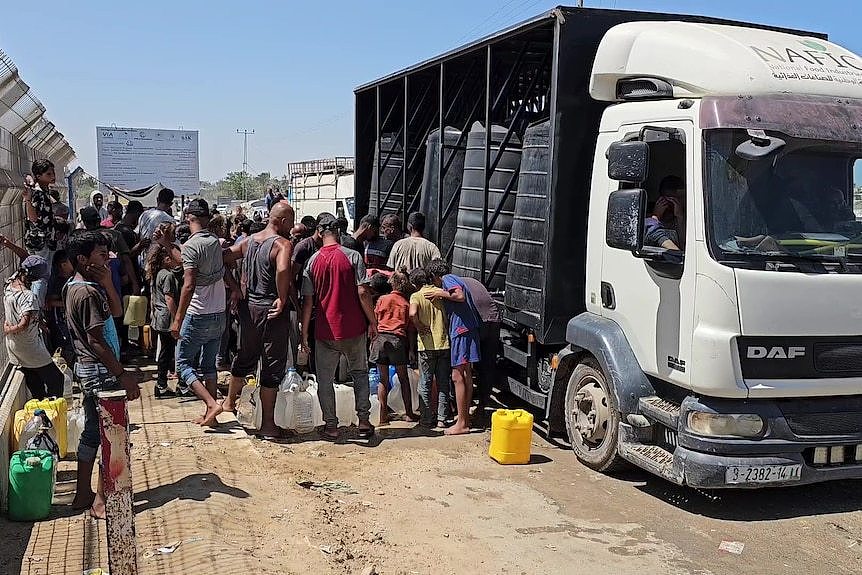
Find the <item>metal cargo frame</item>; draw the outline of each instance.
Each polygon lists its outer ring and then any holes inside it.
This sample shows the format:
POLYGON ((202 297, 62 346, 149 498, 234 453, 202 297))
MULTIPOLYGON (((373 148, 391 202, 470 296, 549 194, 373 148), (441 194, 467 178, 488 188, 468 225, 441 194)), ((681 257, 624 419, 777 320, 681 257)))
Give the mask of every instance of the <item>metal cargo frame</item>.
MULTIPOLYGON (((492 155, 490 130, 486 129, 484 203, 481 266, 482 281, 487 283, 497 272, 499 260, 486 269, 488 234, 505 198, 516 182, 517 171, 497 206, 488 206, 489 179, 513 134, 520 138, 530 122, 550 119, 549 237, 544 266, 559 272, 546 274, 543 313, 538 317, 515 310, 506 310, 507 319, 531 330, 540 344, 564 344, 567 321, 584 310, 586 232, 592 162, 600 117, 607 103, 592 100, 588 92, 592 63, 599 43, 606 31, 618 24, 633 21, 682 21, 744 26, 826 38, 826 35, 698 16, 568 7, 560 7, 487 37, 355 89, 356 219, 367 213, 374 171, 379 177, 390 161, 391 153, 380 155, 380 134, 392 134, 404 151, 404 162, 390 189, 378 189, 379 207, 400 184, 404 200, 399 211, 402 221, 419 208, 427 138, 433 130, 454 127, 462 132, 456 147, 441 142, 441 157, 445 157, 445 150, 464 145, 473 122, 506 126, 505 143, 492 155)), ((440 162, 437 195, 437 237, 429 238, 439 243, 443 221, 457 216, 459 193, 444 207, 440 188, 452 162, 440 162)))

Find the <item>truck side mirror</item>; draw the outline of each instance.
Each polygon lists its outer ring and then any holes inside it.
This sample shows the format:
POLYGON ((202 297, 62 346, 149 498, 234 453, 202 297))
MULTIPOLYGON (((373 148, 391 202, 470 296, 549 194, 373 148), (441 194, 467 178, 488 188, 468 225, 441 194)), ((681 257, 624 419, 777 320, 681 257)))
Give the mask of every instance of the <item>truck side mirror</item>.
POLYGON ((639 252, 643 242, 643 227, 645 207, 645 191, 641 189, 621 189, 613 192, 609 195, 606 225, 606 242, 609 247, 629 251, 633 253, 639 252))
POLYGON ((615 142, 611 144, 607 152, 608 164, 608 177, 612 180, 640 184, 646 180, 649 172, 649 145, 642 141, 628 141, 624 142, 615 142))

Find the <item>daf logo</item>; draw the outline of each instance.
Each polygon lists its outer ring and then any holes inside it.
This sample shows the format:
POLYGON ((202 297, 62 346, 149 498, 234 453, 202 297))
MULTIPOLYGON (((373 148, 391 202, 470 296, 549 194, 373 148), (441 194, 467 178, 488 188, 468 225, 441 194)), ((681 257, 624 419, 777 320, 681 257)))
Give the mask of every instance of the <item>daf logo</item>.
POLYGON ((791 346, 786 348, 782 347, 772 347, 770 348, 758 346, 748 346, 747 351, 747 358, 752 359, 792 359, 804 357, 806 353, 806 348, 801 346, 791 346))

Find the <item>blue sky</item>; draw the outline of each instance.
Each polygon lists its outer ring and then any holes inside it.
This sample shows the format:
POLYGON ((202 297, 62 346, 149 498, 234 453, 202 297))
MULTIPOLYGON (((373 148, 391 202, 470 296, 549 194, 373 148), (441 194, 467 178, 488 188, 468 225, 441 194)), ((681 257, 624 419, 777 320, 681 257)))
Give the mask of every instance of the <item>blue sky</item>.
MULTIPOLYGON (((287 162, 353 153, 353 87, 550 9, 561 2, 541 0, 328 1, 310 2, 267 0, 146 0, 41 0, 37 2, 3 2, 0 47, 14 59, 22 76, 48 108, 48 115, 76 149, 79 163, 96 175, 95 125, 196 129, 200 131, 201 177, 210 181, 242 167, 242 139, 236 128, 255 129, 249 140, 249 171, 283 174, 287 162)), ((809 2, 795 0, 585 0, 587 7, 694 13, 827 32, 832 40, 862 54, 855 2, 848 0, 809 2)))

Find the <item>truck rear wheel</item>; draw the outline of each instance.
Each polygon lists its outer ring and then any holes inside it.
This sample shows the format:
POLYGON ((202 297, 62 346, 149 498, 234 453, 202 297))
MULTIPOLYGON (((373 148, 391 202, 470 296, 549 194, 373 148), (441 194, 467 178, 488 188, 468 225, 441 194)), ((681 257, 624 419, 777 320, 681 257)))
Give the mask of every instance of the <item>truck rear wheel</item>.
POLYGON ((591 357, 577 365, 573 371, 567 387, 565 401, 565 421, 570 442, 577 457, 583 464, 599 472, 606 472, 623 465, 624 461, 618 454, 619 414, 615 397, 601 369, 591 357))

